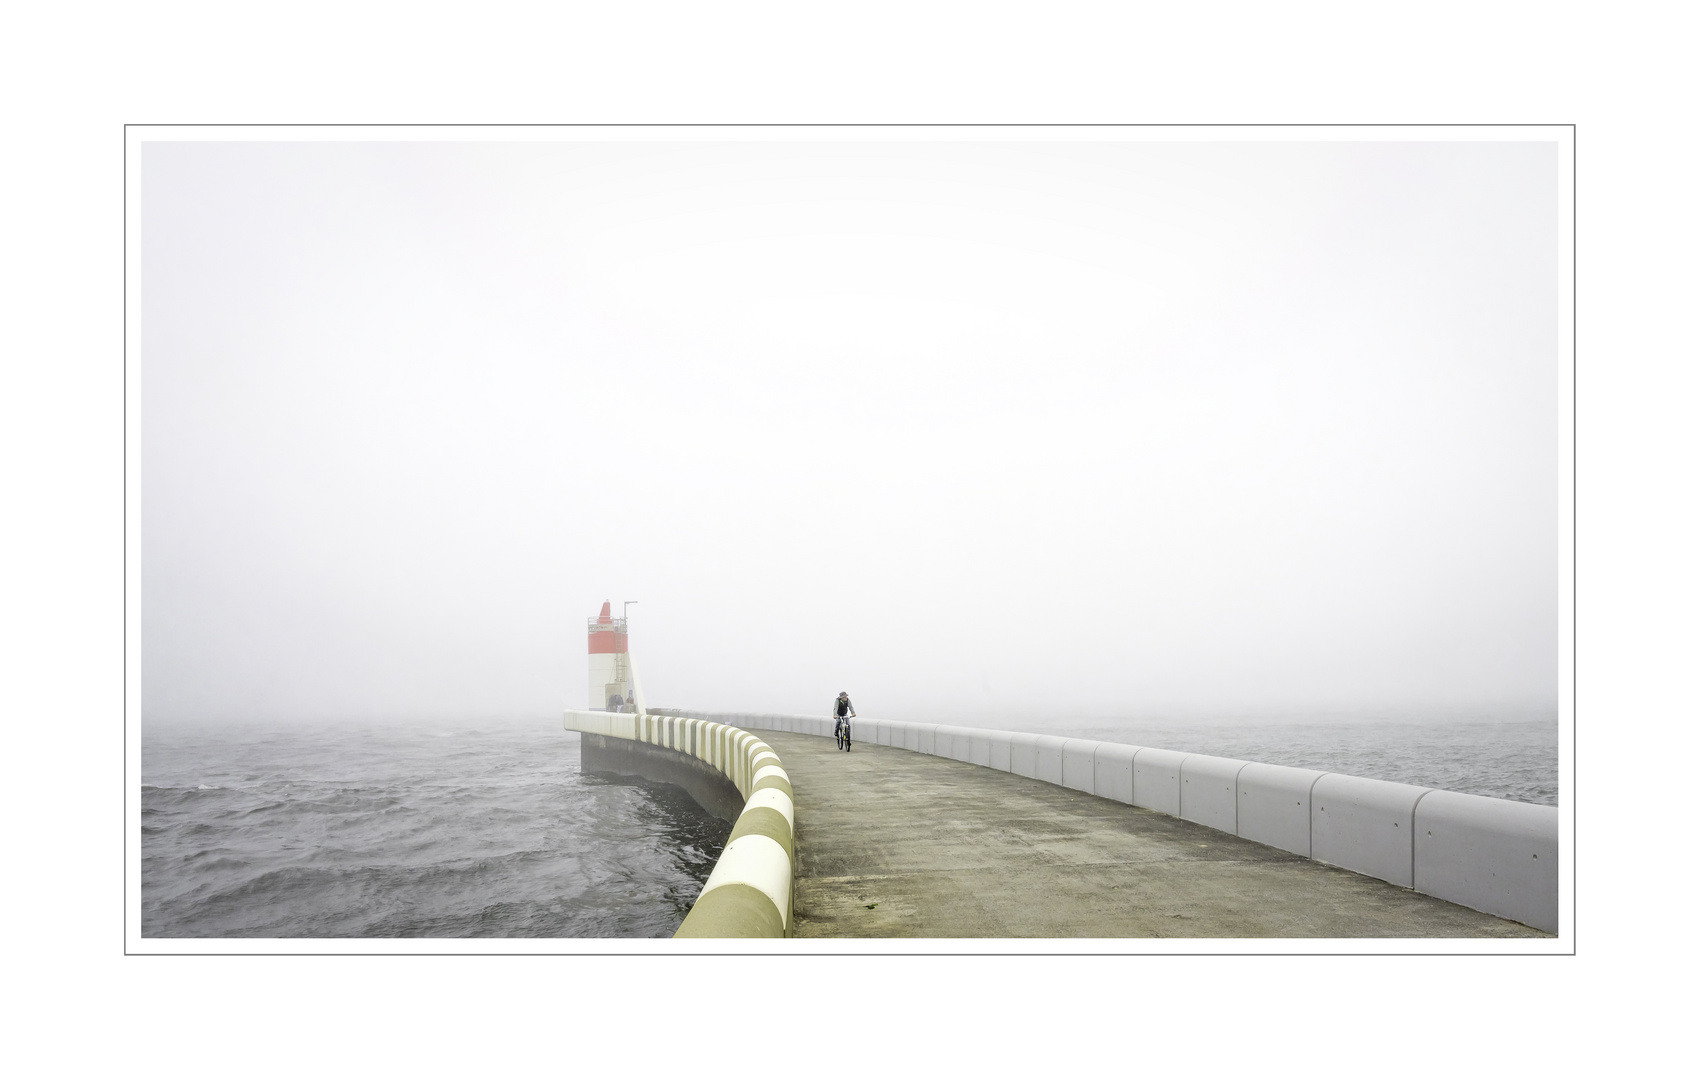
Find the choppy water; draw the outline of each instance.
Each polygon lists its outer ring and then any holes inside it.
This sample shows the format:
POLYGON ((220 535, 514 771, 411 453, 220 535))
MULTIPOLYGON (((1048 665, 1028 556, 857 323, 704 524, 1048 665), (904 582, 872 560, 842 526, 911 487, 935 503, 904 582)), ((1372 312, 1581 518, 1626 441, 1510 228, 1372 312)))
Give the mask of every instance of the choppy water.
POLYGON ((146 727, 142 739, 141 854, 142 934, 153 937, 652 937, 676 931, 717 859, 731 826, 707 815, 679 788, 581 776, 577 740, 556 723, 535 725, 247 727, 146 727))
MULTIPOLYGON (((578 740, 550 721, 531 725, 145 727, 142 740, 141 847, 142 934, 151 937, 650 937, 670 935, 684 918, 723 847, 730 827, 706 814, 678 788, 584 776, 579 769, 578 740)), ((1551 805, 1558 796, 1558 734, 1555 720, 1382 723, 1156 723, 1106 720, 1068 726, 1026 724, 1024 729, 1306 767, 1551 805)))

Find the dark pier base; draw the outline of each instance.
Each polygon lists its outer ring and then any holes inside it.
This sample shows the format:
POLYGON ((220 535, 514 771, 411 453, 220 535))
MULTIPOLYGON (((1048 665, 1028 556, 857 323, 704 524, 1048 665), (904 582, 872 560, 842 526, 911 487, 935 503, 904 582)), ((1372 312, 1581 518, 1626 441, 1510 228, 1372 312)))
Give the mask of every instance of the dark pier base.
POLYGON ((716 817, 734 823, 744 808, 745 800, 734 784, 717 770, 699 759, 668 748, 595 734, 581 733, 581 769, 585 772, 634 777, 681 787, 701 806, 716 817))

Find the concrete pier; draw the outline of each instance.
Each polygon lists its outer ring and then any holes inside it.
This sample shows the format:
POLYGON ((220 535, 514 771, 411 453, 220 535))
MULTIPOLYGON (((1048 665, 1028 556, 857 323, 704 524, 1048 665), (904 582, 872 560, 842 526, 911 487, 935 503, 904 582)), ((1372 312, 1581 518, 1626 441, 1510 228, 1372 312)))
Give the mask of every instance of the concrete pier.
POLYGON ((792 936, 812 938, 1548 938, 1544 932, 1166 815, 1036 780, 949 759, 859 742, 847 755, 828 737, 762 730, 761 736, 782 757, 795 793, 797 870, 792 936))

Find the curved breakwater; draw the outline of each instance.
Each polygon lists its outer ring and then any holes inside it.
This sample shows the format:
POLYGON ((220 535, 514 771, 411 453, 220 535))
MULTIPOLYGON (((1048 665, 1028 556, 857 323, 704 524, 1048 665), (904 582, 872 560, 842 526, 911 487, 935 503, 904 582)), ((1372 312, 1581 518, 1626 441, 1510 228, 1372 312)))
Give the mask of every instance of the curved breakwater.
MULTIPOLYGON (((859 740, 979 765, 1153 810, 1550 932, 1559 930, 1558 808, 1314 770, 1102 741, 944 725, 863 719, 856 722, 859 740)), ((810 715, 695 714, 740 726, 831 737, 833 720, 810 715)))
POLYGON ((687 770, 702 762, 726 778, 746 800, 718 861, 675 937, 744 938, 788 937, 792 933, 795 838, 793 790, 777 754, 756 736, 735 726, 692 718, 567 710, 562 721, 566 729, 580 732, 586 740, 620 740, 644 746, 648 754, 677 757, 676 767, 687 770))

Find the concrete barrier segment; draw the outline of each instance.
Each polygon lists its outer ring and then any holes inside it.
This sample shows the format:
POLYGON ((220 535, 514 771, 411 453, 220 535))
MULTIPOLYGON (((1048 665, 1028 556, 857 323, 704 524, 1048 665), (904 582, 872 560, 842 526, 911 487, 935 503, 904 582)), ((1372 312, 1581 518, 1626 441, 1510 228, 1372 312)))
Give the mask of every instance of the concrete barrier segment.
POLYGON ((751 797, 764 791, 770 789, 782 791, 790 798, 794 798, 794 793, 787 774, 781 769, 768 768, 762 770, 756 777, 751 786, 751 797))
POLYGON ((788 828, 795 828, 794 804, 791 796, 779 788, 767 788, 753 792, 746 804, 746 812, 759 807, 766 807, 777 811, 785 818, 788 828))
POLYGON ((1063 772, 1062 751, 1066 740, 1060 737, 1048 735, 1039 735, 1035 744, 1035 774, 1037 779, 1060 786, 1063 784, 1063 772))
POLYGON ((1063 786, 1091 794, 1095 792, 1095 772, 1094 755, 1101 742, 1076 739, 1064 739, 1061 750, 1061 782, 1063 786))
POLYGON ((582 710, 565 710, 563 716, 563 727, 567 730, 606 736, 612 736, 612 714, 582 710))
POLYGON ((740 884, 752 886, 766 895, 780 912, 785 926, 789 931, 790 915, 791 859, 780 844, 769 836, 750 834, 728 842, 704 886, 698 900, 699 904, 715 890, 727 885, 740 884))
MULTIPOLYGON (((756 806, 752 803, 739 816, 728 839, 728 843, 747 835, 763 835, 778 843, 795 864, 794 828, 781 809, 771 805, 756 806)), ((784 799, 778 792, 765 792, 784 799)), ((785 800, 786 806, 789 807, 789 800, 785 800)))
POLYGON ((1188 754, 1181 763, 1180 818, 1237 836, 1237 779, 1239 773, 1249 762, 1200 754, 1188 754))
POLYGON ((1325 774, 1320 771, 1251 762, 1239 771, 1237 781, 1237 827, 1239 836, 1307 858, 1311 858, 1311 793, 1315 782, 1325 774))
POLYGON ((714 893, 701 895, 674 935, 675 938, 779 938, 788 936, 789 928, 785 916, 762 890, 750 885, 734 883, 717 888, 714 893))
POLYGON ((1557 808, 1433 789, 1415 804, 1413 885, 1417 891, 1553 933, 1559 932, 1559 820, 1557 808))
POLYGON ((963 728, 957 738, 963 761, 989 768, 990 758, 990 748, 989 737, 992 733, 985 729, 975 728, 963 728))
POLYGON ((1400 783, 1328 773, 1317 779, 1311 791, 1312 814, 1311 841, 1313 859, 1410 888, 1413 883, 1414 835, 1414 806, 1430 789, 1400 783))
POLYGON ((962 737, 964 749, 966 745, 966 730, 956 726, 940 724, 935 726, 934 733, 935 755, 954 760, 966 760, 958 750, 958 739, 962 737))
POLYGON ((1133 760, 1133 805, 1180 817, 1180 767, 1187 754, 1179 752, 1153 748, 1140 748, 1133 760))
POLYGON ((930 755, 936 755, 936 724, 927 724, 923 723, 913 725, 916 735, 916 744, 914 748, 917 752, 930 755))
MULTIPOLYGON (((953 736, 953 741, 958 760, 973 764, 984 764, 983 760, 977 761, 976 757, 984 734, 980 729, 968 728, 960 728, 953 736)), ((984 760, 983 753, 978 756, 984 760)))
POLYGON ((1014 732, 1009 736, 1010 752, 1010 772, 1016 775, 1037 779, 1038 759, 1037 747, 1040 735, 1026 733, 1014 732))
POLYGON ((942 758, 955 759, 955 728, 950 725, 934 725, 933 729, 934 755, 942 758))
POLYGON ((746 733, 735 738, 734 749, 734 760, 741 778, 747 780, 750 774, 754 753, 754 744, 760 740, 752 734, 746 733))
POLYGON ((1093 752, 1093 794, 1127 804, 1133 803, 1133 759, 1141 747, 1110 742, 1099 742, 1093 752))
POLYGON ((990 733, 982 729, 970 729, 970 733, 966 736, 968 744, 967 758, 963 759, 973 764, 987 767, 991 767, 991 748, 990 733))

